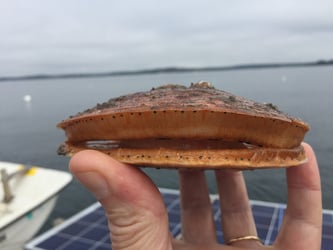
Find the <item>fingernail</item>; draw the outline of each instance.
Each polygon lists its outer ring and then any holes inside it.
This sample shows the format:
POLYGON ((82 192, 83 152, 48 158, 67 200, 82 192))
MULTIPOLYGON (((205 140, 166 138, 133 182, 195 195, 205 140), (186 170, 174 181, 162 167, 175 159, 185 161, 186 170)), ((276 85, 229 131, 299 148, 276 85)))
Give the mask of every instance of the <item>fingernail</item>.
POLYGON ((84 172, 86 173, 82 173, 76 174, 76 178, 99 200, 104 198, 108 196, 109 194, 109 188, 107 183, 105 179, 99 174, 95 172, 84 172))

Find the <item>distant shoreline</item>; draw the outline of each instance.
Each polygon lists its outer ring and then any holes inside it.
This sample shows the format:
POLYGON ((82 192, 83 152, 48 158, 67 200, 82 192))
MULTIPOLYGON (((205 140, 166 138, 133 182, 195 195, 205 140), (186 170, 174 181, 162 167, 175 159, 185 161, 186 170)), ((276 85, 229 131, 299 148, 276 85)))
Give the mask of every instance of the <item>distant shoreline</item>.
POLYGON ((83 78, 91 78, 104 77, 121 76, 140 75, 149 74, 172 73, 196 72, 211 71, 229 71, 233 70, 254 69, 280 68, 287 67, 303 67, 326 66, 333 65, 333 59, 331 60, 320 60, 312 62, 301 62, 279 63, 267 63, 247 64, 243 64, 227 66, 221 66, 199 67, 168 67, 148 69, 138 70, 133 70, 115 71, 105 72, 83 73, 47 74, 21 75, 23 76, 6 76, 0 77, 0 81, 10 81, 33 80, 56 79, 83 78))

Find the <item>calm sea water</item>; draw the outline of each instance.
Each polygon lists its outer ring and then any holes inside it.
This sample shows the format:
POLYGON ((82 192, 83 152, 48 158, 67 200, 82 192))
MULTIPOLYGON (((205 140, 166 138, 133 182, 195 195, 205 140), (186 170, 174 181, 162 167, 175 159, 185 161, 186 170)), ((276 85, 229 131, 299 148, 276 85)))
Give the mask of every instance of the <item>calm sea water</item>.
MULTIPOLYGON (((216 87, 236 94, 263 102, 272 102, 282 110, 292 115, 297 116, 310 123, 312 129, 307 135, 305 140, 313 146, 317 154, 322 178, 324 208, 333 209, 333 173, 332 169, 333 159, 333 66, 323 67, 289 68, 212 72, 162 74, 101 78, 40 80, 32 81, 0 82, 0 160, 37 165, 56 169, 67 170, 68 159, 57 155, 56 151, 57 147, 65 138, 63 132, 55 128, 58 122, 70 115, 113 97, 135 91, 147 90, 152 87, 167 83, 177 83, 186 84, 203 80, 212 82, 216 87), (27 103, 22 99, 26 95, 32 96, 31 102, 27 103)), ((286 202, 285 170, 246 171, 245 175, 250 198, 254 199, 278 202, 286 202)), ((94 199, 75 179, 68 188, 62 193, 51 218, 62 217, 66 218, 92 203, 94 199)), ((178 188, 177 172, 169 170, 144 169, 159 187, 178 188)), ((207 171, 207 177, 211 192, 215 191, 214 177, 212 172, 207 171)))

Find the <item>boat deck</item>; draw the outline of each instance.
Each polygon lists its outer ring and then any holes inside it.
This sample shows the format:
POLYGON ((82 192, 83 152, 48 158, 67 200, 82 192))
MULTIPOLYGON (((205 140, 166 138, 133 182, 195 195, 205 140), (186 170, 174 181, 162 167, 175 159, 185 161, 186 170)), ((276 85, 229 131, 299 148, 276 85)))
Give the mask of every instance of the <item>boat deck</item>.
MULTIPOLYGON (((101 250, 112 249, 112 243, 110 242, 107 222, 102 208, 99 203, 95 203, 58 226, 48 231, 29 242, 25 247, 28 250, 71 250, 80 249, 101 250)), ((252 200, 251 204, 257 228, 258 235, 264 244, 269 244, 274 241, 280 228, 285 210, 285 204, 257 201, 252 200)), ((179 237, 181 232, 180 203, 179 194, 178 190, 160 189, 164 199, 169 215, 169 225, 172 236, 179 237)), ((333 210, 323 210, 323 223, 322 250, 329 250, 333 249, 333 210)), ((223 244, 223 235, 220 220, 221 212, 220 212, 218 196, 211 195, 216 226, 218 241, 223 244)))

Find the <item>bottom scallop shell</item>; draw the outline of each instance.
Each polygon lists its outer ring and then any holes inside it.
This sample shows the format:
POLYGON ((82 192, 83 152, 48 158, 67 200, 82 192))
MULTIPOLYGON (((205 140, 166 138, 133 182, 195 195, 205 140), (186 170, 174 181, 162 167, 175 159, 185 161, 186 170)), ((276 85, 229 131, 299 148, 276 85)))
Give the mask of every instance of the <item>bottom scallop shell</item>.
POLYGON ((118 141, 93 141, 74 145, 67 142, 59 147, 58 153, 71 156, 77 152, 86 149, 94 149, 105 153, 117 160, 121 162, 135 165, 160 168, 179 168, 212 169, 220 169, 225 168, 242 169, 274 168, 295 166, 306 162, 307 160, 302 146, 288 149, 265 148, 242 143, 228 142, 217 140, 199 140, 195 141, 181 140, 152 139, 144 141, 140 140, 116 142, 118 141))

